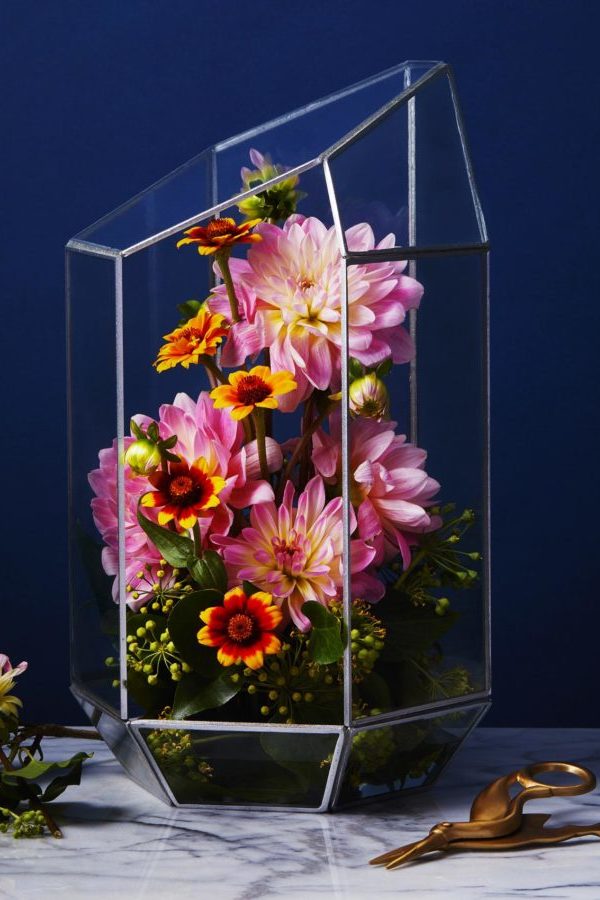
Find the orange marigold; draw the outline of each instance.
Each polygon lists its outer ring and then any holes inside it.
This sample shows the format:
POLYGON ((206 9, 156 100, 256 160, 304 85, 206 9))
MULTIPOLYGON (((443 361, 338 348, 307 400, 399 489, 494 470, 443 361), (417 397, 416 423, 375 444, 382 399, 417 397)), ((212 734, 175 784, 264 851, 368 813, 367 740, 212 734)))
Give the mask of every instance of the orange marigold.
POLYGON ((159 373, 180 364, 187 369, 192 363, 197 364, 200 356, 214 356, 223 338, 229 332, 224 315, 211 313, 207 308, 201 308, 195 316, 169 334, 163 336, 167 343, 160 348, 157 359, 153 364, 159 373))
POLYGON ((259 590, 248 597, 243 589, 238 587, 231 590, 225 594, 222 606, 209 607, 200 613, 200 618, 205 624, 197 633, 198 643, 211 647, 218 647, 217 659, 224 667, 242 662, 248 667, 256 670, 264 665, 264 655, 278 653, 281 648, 281 640, 272 632, 282 621, 282 611, 275 605, 271 594, 259 590))
POLYGON ((263 240, 259 234, 249 232, 261 221, 259 217, 237 225, 233 218, 224 217, 211 220, 207 226, 196 226, 189 229, 184 232, 185 237, 178 241, 177 248, 189 244, 197 245, 198 253, 202 255, 209 255, 238 243, 253 243, 263 240))
POLYGON ((269 367, 260 365, 252 368, 249 372, 242 370, 230 374, 228 378, 229 384, 219 386, 212 390, 210 395, 217 409, 230 408, 232 419, 240 420, 252 413, 255 407, 270 409, 276 409, 278 405, 277 396, 293 391, 298 386, 290 371, 283 371, 272 373, 269 367))

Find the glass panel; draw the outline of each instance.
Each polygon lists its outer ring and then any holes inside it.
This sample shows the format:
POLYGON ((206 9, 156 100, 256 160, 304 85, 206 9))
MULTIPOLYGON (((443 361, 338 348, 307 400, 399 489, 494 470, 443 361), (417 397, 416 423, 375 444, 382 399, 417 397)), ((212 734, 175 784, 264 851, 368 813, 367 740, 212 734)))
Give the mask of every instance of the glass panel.
POLYGON ((414 82, 437 63, 419 62, 403 64, 241 135, 222 142, 215 147, 216 158, 213 163, 213 150, 207 150, 133 199, 80 233, 78 239, 117 249, 126 249, 193 217, 201 217, 203 211, 240 193, 239 169, 243 166, 249 167, 249 151, 254 148, 271 156, 273 161, 290 168, 310 162, 374 112, 403 91, 407 77, 414 82))
MULTIPOLYGON (((414 97, 384 116, 362 136, 339 150, 329 162, 344 230, 367 220, 373 228, 376 248, 379 242, 388 237, 386 245, 422 247, 478 243, 485 238, 480 231, 448 77, 441 75, 426 82, 418 88, 414 97)), ((361 246, 350 238, 347 249, 357 252, 373 249, 373 245, 361 246)))
MULTIPOLYGON (((182 235, 171 236, 123 260, 125 423, 135 420, 125 436, 125 569, 127 598, 127 683, 133 715, 253 722, 329 724, 342 722, 342 646, 339 634, 340 604, 335 605, 338 656, 324 655, 307 634, 311 622, 302 605, 311 600, 319 612, 341 593, 342 569, 341 498, 330 492, 311 466, 312 435, 332 401, 327 398, 339 376, 339 351, 332 336, 330 370, 318 391, 312 383, 323 376, 304 341, 310 331, 296 307, 326 300, 340 317, 340 257, 321 169, 305 173, 295 188, 302 191, 298 209, 314 215, 303 223, 257 226, 253 243, 235 242, 227 262, 235 306, 249 321, 235 324, 226 284, 213 286, 226 272, 213 254, 200 255, 195 243, 176 246, 182 235), (297 355, 274 345, 283 334, 297 355), (307 371, 298 361, 303 355, 313 366, 307 371), (204 554, 215 571, 197 562, 204 554), (249 634, 232 633, 246 623, 249 634), (237 371, 237 389, 227 379, 237 371), (205 352, 194 353, 199 340, 205 352)), ((115 520, 100 522, 103 538, 109 539, 115 520)), ((227 211, 240 222, 240 209, 227 211)))
POLYGON ((344 776, 335 806, 337 807, 365 799, 373 799, 401 791, 406 791, 424 787, 432 783, 460 746, 488 706, 477 706, 432 717, 418 719, 395 725, 382 725, 368 729, 352 731, 352 744, 344 776))
POLYGON ((246 732, 242 731, 153 730, 142 728, 140 734, 178 804, 196 804, 286 806, 317 809, 322 805, 331 763, 339 734, 246 732))
MULTIPOLYGON (((360 551, 364 543, 375 553, 369 563, 352 567, 352 641, 354 718, 437 703, 486 690, 487 589, 481 557, 487 548, 486 519, 486 434, 484 330, 486 306, 483 276, 484 257, 477 255, 446 255, 409 262, 348 266, 349 318, 360 291, 357 285, 370 285, 377 315, 383 305, 401 319, 394 328, 375 332, 386 359, 392 349, 396 363, 379 368, 367 350, 351 351, 349 399, 349 449, 350 497, 356 517, 350 543, 360 551), (416 337, 416 360, 410 332, 416 337)), ((369 305, 369 291, 360 302, 369 305)))
POLYGON ((68 253, 70 351, 69 370, 70 494, 69 526, 70 530, 71 653, 73 682, 114 708, 119 709, 119 692, 113 681, 119 678, 118 611, 111 590, 117 563, 117 495, 115 463, 117 454, 115 442, 116 418, 115 330, 115 266, 113 260, 76 253, 68 253), (104 551, 95 523, 105 521, 108 515, 112 523, 104 551), (107 448, 102 461, 103 472, 111 465, 110 477, 100 477, 98 452, 101 446, 107 448), (89 481, 90 476, 97 488, 98 499, 91 505, 94 494, 89 481))
POLYGON ((212 151, 205 151, 146 190, 78 234, 75 239, 121 250, 147 239, 169 227, 195 216, 215 203, 212 182, 212 151))

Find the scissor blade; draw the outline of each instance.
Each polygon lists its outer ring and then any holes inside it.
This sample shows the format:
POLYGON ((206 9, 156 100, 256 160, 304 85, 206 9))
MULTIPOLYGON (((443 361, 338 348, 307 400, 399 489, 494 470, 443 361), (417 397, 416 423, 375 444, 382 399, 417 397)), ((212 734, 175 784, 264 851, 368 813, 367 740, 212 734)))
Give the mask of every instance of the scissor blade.
POLYGON ((386 864, 386 868, 390 869, 394 869, 412 860, 430 852, 448 848, 448 842, 445 836, 439 833, 435 833, 429 835, 422 840, 406 848, 392 860, 386 864))
POLYGON ((398 855, 408 850, 421 843, 422 839, 386 852, 368 861, 370 865, 382 865, 398 857, 398 855))

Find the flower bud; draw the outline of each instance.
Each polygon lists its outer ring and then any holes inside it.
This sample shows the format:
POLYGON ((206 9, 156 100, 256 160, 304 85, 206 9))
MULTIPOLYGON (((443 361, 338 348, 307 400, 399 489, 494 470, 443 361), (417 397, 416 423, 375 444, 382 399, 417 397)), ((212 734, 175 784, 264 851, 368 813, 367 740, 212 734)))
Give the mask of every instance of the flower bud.
POLYGON ((134 441, 128 448, 125 454, 125 462, 137 475, 148 475, 153 473, 157 469, 161 462, 161 453, 158 445, 146 438, 142 438, 134 441))
POLYGON ((370 373, 352 382, 349 388, 349 403, 351 411, 357 415, 380 420, 389 418, 389 397, 387 389, 383 381, 374 373, 370 373))

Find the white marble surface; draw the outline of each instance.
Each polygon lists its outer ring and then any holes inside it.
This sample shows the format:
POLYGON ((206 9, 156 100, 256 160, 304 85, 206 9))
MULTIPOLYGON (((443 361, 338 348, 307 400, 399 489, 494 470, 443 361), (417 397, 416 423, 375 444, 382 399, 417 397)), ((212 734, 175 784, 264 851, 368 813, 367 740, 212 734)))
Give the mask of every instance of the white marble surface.
MULTIPOLYGON (((600 775, 600 729, 479 729, 450 765, 438 785, 426 793, 395 799, 356 811, 326 815, 185 811, 166 807, 128 779, 102 743, 65 740, 50 751, 64 755, 76 749, 94 750, 94 759, 87 763, 81 787, 71 788, 53 805, 65 835, 62 841, 49 838, 18 841, 0 834, 0 897, 21 900, 28 898, 164 898, 168 900, 260 900, 277 897, 304 900, 405 896, 423 898, 487 898, 520 897, 598 900, 600 896, 600 839, 582 839, 561 846, 512 852, 456 853, 417 862, 396 871, 368 867, 368 859, 380 851, 422 837, 436 821, 465 819, 473 797, 488 781, 527 762, 544 759, 565 759, 586 764, 600 775)), ((527 809, 555 813, 554 824, 600 822, 600 790, 581 797, 534 801, 527 809)))

